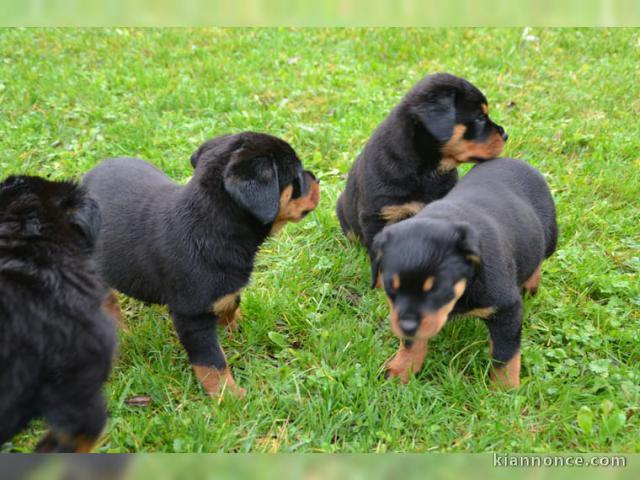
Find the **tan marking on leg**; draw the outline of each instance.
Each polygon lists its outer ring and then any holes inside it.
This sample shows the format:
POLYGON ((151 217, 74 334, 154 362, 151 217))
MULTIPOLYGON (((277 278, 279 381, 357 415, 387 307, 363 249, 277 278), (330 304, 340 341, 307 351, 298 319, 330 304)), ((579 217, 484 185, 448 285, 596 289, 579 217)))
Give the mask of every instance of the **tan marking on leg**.
POLYGON ((400 221, 414 216, 422 210, 425 206, 425 203, 414 201, 403 204, 386 206, 381 209, 380 215, 387 225, 399 222, 400 221))
POLYGON ((426 278, 423 284, 422 290, 424 291, 422 292, 427 292, 431 290, 433 287, 435 279, 433 276, 431 276, 426 278))
POLYGON ((127 325, 124 323, 121 311, 116 294, 114 290, 110 290, 102 304, 102 308, 104 312, 108 314, 110 318, 112 318, 116 326, 123 329, 123 330, 127 330, 127 325))
POLYGON ((207 393, 212 396, 222 396, 226 393, 234 394, 240 398, 245 397, 246 390, 237 386, 233 377, 228 367, 222 370, 218 370, 212 367, 193 365, 193 371, 207 393))
POLYGON ((444 144, 441 149, 442 157, 438 171, 442 173, 453 169, 463 163, 471 161, 476 158, 488 160, 497 157, 502 151, 505 141, 496 128, 489 136, 485 142, 479 142, 462 138, 466 130, 466 126, 459 124, 454 127, 453 134, 449 141, 444 144))
POLYGON ((474 264, 476 268, 480 267, 481 263, 481 259, 480 256, 471 254, 467 255, 465 258, 474 264))
POLYGON ((497 386, 512 388, 518 388, 520 385, 521 353, 517 352, 510 360, 503 365, 498 367, 494 366, 491 373, 491 378, 497 386))
POLYGON ((416 340, 408 349, 403 342, 394 358, 387 363, 386 368, 388 377, 400 377, 402 383, 406 384, 411 373, 417 374, 421 369, 428 350, 428 342, 425 340, 416 340))
POLYGON ((282 229, 287 222, 299 222, 304 216, 305 212, 312 212, 317 206, 320 199, 320 189, 319 184, 316 180, 310 179, 310 187, 307 195, 292 199, 293 189, 293 185, 287 185, 282 192, 280 198, 280 204, 278 214, 271 227, 270 235, 274 235, 282 229))
POLYGON ((352 230, 348 230, 346 234, 346 238, 351 242, 355 242, 353 243, 359 242, 359 238, 357 234, 352 230))
POLYGON ((230 315, 226 315, 219 317, 219 321, 220 325, 224 326, 229 332, 237 332, 239 328, 241 321, 243 317, 240 308, 236 308, 230 315))
POLYGON ((478 317, 478 318, 487 319, 491 317, 496 311, 497 310, 493 307, 485 307, 481 308, 477 308, 470 311, 463 315, 478 317))
POLYGON ((45 434, 36 447, 35 453, 52 453, 56 452, 65 453, 90 453, 102 436, 90 437, 86 435, 81 435, 73 436, 60 431, 50 430, 45 434))
POLYGON ((225 326, 230 331, 236 331, 239 327, 239 321, 243 318, 239 306, 239 296, 241 291, 239 291, 220 298, 214 304, 212 309, 215 315, 217 316, 219 324, 225 326))
POLYGON ((380 272, 377 277, 376 282, 373 288, 380 289, 383 287, 383 276, 382 272, 380 272))
POLYGON ((536 269, 532 275, 523 283, 522 287, 525 292, 532 296, 536 294, 538 290, 541 280, 541 263, 536 269))

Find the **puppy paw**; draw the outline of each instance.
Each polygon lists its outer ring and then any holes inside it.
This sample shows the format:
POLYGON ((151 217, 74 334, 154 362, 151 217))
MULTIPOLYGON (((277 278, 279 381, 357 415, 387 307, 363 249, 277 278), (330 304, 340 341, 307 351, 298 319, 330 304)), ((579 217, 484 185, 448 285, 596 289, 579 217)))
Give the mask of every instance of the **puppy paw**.
POLYGON ((427 351, 427 342, 424 340, 417 340, 410 345, 407 343, 403 343, 393 359, 388 362, 386 366, 386 378, 399 377, 404 385, 408 382, 411 374, 417 374, 422 367, 427 351))
POLYGON ((515 389, 519 388, 520 384, 521 356, 520 351, 514 355, 512 359, 502 365, 494 365, 491 370, 490 376, 493 383, 493 388, 508 389, 515 389))
POLYGON ((236 387, 236 388, 235 392, 237 397, 240 399, 244 399, 246 395, 247 392, 246 389, 245 389, 241 387, 236 387))
POLYGON ((221 370, 217 370, 211 367, 199 366, 194 365, 193 367, 198 379, 207 393, 212 397, 221 398, 228 395, 236 396, 241 399, 246 396, 246 390, 238 386, 235 381, 228 368, 221 370))
POLYGON ((240 400, 244 399, 246 395, 247 391, 243 388, 236 385, 236 384, 231 385, 227 384, 223 385, 215 392, 208 394, 213 397, 221 400, 227 397, 234 397, 240 400))
POLYGON ((396 377, 400 378, 403 384, 407 384, 408 382, 411 369, 404 367, 399 365, 393 364, 393 359, 386 367, 385 378, 390 379, 396 377))

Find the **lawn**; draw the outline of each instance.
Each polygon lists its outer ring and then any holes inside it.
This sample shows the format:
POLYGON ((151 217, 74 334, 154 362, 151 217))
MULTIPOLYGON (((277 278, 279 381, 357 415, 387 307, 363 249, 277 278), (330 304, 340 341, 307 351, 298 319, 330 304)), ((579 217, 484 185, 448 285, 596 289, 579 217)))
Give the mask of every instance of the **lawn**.
MULTIPOLYGON (((240 332, 221 339, 237 381, 249 391, 245 401, 208 399, 193 376, 164 307, 148 306, 121 296, 128 329, 120 333, 120 353, 106 388, 111 419, 99 452, 241 452, 608 451, 640 452, 640 204, 640 30, 443 29, 33 30, 0 30, 0 177, 17 172, 76 179, 102 159, 111 156, 135 156, 148 159, 181 183, 191 176, 190 155, 203 140, 223 133, 254 129, 281 136, 293 145, 306 166, 322 179, 323 197, 318 209, 298 225, 290 225, 264 245, 241 305, 245 316, 240 332), (399 345, 390 330, 384 294, 369 289, 369 265, 363 250, 344 239, 334 213, 334 202, 343 186, 345 173, 375 127, 418 79, 435 71, 447 71, 468 78, 488 95, 493 120, 505 126, 510 136, 504 155, 525 159, 545 174, 557 203, 560 238, 557 253, 544 265, 541 292, 525 304, 522 386, 514 392, 493 391, 489 386, 487 333, 480 321, 464 318, 451 323, 433 340, 423 371, 406 386, 383 379, 382 367, 399 345), (129 406, 128 398, 150 396, 149 406, 129 406)), ((1 450, 30 451, 45 425, 37 423, 1 450)))

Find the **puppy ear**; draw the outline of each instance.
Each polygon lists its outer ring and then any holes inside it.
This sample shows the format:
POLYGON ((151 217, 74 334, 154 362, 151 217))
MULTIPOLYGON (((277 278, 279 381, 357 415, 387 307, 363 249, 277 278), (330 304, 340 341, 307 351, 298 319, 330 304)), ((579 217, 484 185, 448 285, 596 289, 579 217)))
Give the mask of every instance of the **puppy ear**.
POLYGON ((375 236, 370 250, 371 272, 371 288, 373 289, 377 287, 378 279, 380 271, 380 263, 381 263, 384 245, 386 243, 387 237, 386 232, 382 231, 375 236))
POLYGON ((423 103, 415 108, 415 114, 429 133, 440 143, 444 143, 450 139, 453 133, 455 122, 456 113, 455 106, 455 91, 444 92, 439 95, 429 98, 423 103))
POLYGON ((69 222, 82 233, 91 249, 95 246, 100 230, 102 219, 100 209, 96 201, 81 190, 77 192, 77 196, 73 203, 67 208, 70 214, 69 218, 69 222))
POLYGON ((204 143, 191 155, 190 160, 191 165, 195 169, 204 157, 216 157, 224 155, 228 155, 242 147, 244 143, 244 141, 241 135, 224 135, 211 139, 204 143))
POLYGON ((280 202, 278 175, 274 159, 263 157, 243 158, 237 154, 226 167, 223 176, 224 188, 234 200, 238 204, 253 215, 264 224, 272 223, 278 214, 280 202))
POLYGON ((466 256, 464 257, 473 264, 476 272, 480 269, 482 263, 480 255, 480 238, 476 230, 468 223, 459 223, 455 225, 459 235, 457 246, 458 250, 466 256))

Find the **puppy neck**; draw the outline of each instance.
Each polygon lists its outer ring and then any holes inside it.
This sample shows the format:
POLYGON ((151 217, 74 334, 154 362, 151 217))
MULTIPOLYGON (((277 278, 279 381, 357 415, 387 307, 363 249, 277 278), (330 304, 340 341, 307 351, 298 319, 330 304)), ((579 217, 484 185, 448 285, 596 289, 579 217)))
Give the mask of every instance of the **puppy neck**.
POLYGON ((441 164, 443 157, 441 146, 436 139, 425 131, 424 128, 414 116, 407 114, 407 105, 401 105, 396 113, 392 124, 402 126, 399 128, 387 129, 387 133, 394 137, 393 144, 399 146, 398 149, 402 154, 402 158, 414 164, 415 170, 419 175, 426 173, 433 175, 444 175, 450 172, 452 169, 444 169, 441 164), (408 155, 404 152, 414 153, 408 155))
POLYGON ((210 182, 203 186, 201 177, 196 174, 183 188, 175 206, 174 214, 181 224, 195 239, 199 244, 206 244, 214 242, 223 244, 227 242, 233 243, 233 248, 247 251, 254 255, 260 245, 268 236, 270 229, 270 225, 264 225, 229 198, 224 191, 221 176, 218 184, 211 184, 212 178, 206 180, 210 182), (243 240, 238 243, 239 237, 243 240))

